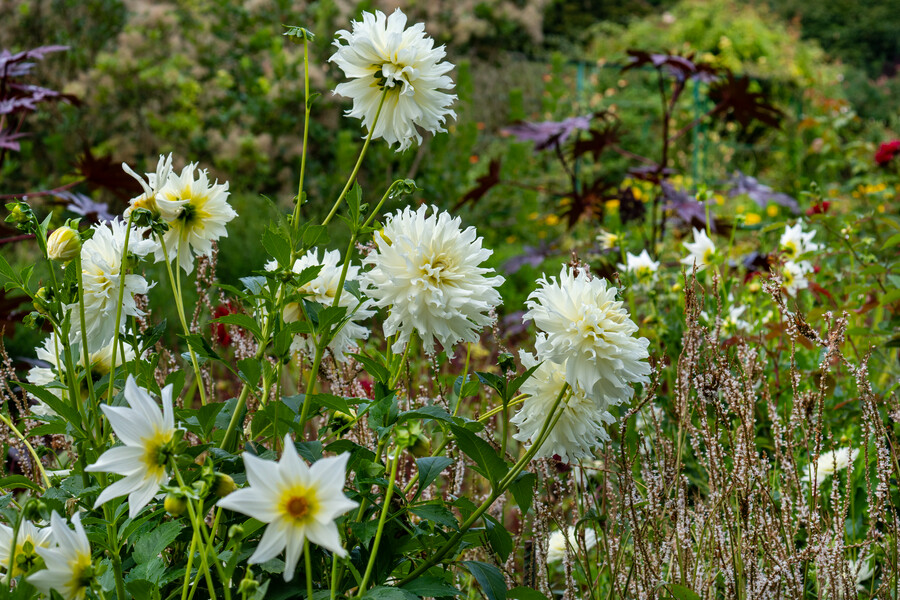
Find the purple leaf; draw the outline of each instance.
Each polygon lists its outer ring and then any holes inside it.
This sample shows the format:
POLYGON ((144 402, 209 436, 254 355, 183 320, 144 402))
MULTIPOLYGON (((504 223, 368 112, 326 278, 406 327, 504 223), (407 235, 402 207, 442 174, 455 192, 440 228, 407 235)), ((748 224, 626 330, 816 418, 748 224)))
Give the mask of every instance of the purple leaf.
POLYGON ((533 267, 539 267, 543 262, 551 253, 551 248, 546 242, 542 241, 538 247, 524 246, 521 254, 506 261, 501 267, 503 271, 509 274, 513 274, 520 270, 524 265, 530 265, 533 267))
MULTIPOLYGON (((667 182, 662 182, 661 187, 663 192, 662 197, 665 202, 664 209, 673 212, 678 219, 682 221, 685 225, 705 228, 707 223, 706 216, 706 208, 704 203, 697 201, 695 197, 682 190, 676 190, 673 185, 667 182)), ((711 219, 709 225, 711 231, 716 232, 716 227, 715 220, 711 219)), ((710 200, 706 203, 711 205, 714 201, 710 200)))
POLYGON ((14 140, 16 140, 27 136, 27 133, 15 133, 11 130, 0 130, 0 148, 5 148, 16 152, 20 151, 20 144, 14 140))
POLYGON ((533 141, 535 145, 535 152, 560 146, 576 131, 589 129, 593 115, 587 115, 568 118, 560 122, 547 121, 538 123, 526 122, 511 126, 503 130, 505 134, 514 136, 521 141, 533 141))
POLYGON ((83 216, 94 221, 101 222, 105 222, 112 221, 115 217, 110 213, 108 204, 94 201, 89 197, 80 193, 75 193, 67 191, 54 192, 54 196, 68 203, 67 209, 72 212, 83 216))
POLYGON ((741 195, 746 195, 757 204, 760 208, 764 208, 771 202, 790 209, 795 214, 799 213, 799 206, 797 200, 786 194, 780 192, 776 192, 770 187, 760 183, 756 178, 746 175, 739 171, 736 171, 732 179, 732 187, 729 194, 732 198, 741 195))

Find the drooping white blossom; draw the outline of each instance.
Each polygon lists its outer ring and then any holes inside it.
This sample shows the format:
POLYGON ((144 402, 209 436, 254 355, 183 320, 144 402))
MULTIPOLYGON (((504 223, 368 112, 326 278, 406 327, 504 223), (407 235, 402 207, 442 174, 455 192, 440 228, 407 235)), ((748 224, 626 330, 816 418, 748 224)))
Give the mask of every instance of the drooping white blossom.
POLYGON ((126 163, 122 163, 122 168, 142 186, 143 193, 131 199, 129 206, 124 212, 124 216, 128 218, 133 210, 139 208, 147 209, 155 216, 159 216, 168 222, 177 216, 170 210, 163 214, 155 199, 160 190, 167 182, 172 169, 172 153, 167 156, 160 155, 155 173, 146 173, 146 180, 138 174, 126 163))
POLYGON ((576 534, 576 528, 573 526, 569 526, 564 533, 562 530, 557 530, 550 534, 547 551, 547 563, 559 562, 564 559, 567 553, 567 547, 569 553, 575 554, 584 550, 589 552, 596 544, 597 540, 596 531, 592 529, 586 529, 584 532, 584 548, 581 547, 576 534))
POLYGON ((351 31, 339 30, 334 45, 338 48, 329 60, 337 65, 351 81, 339 84, 333 93, 353 99, 353 108, 347 111, 347 116, 362 119, 364 127, 372 132, 373 138, 383 138, 390 145, 399 142, 398 152, 407 149, 413 142, 420 143, 422 139, 416 127, 432 132, 444 131, 443 125, 448 117, 456 117, 450 107, 457 96, 440 90, 450 90, 455 86, 448 74, 454 66, 442 60, 445 56, 444 46, 435 48, 433 39, 425 34, 424 24, 420 23, 407 28, 407 16, 398 8, 389 17, 380 11, 362 13, 362 21, 353 21, 351 31), (375 119, 383 96, 384 100, 380 115, 375 119))
MULTIPOLYGON (((332 306, 338 293, 338 287, 342 270, 341 257, 337 250, 325 251, 321 260, 318 256, 318 250, 314 249, 295 261, 292 271, 300 274, 304 269, 315 266, 321 266, 321 270, 315 278, 301 286, 298 291, 305 299, 316 302, 326 307, 332 306)), ((338 361, 345 361, 347 352, 359 346, 360 342, 368 339, 369 329, 360 324, 374 313, 371 300, 364 298, 360 301, 345 289, 340 289, 338 305, 347 309, 347 315, 351 317, 330 342, 327 347, 338 361)), ((294 337, 291 347, 292 352, 304 351, 311 355, 315 350, 315 341, 312 336, 300 334, 294 337)), ((302 317, 302 311, 298 301, 292 301, 285 305, 283 316, 285 322, 299 321, 302 317)), ((360 266, 350 265, 347 270, 345 283, 360 282, 360 266)), ((266 265, 266 270, 273 270, 278 265, 274 260, 266 265)))
MULTIPOLYGON (((110 343, 117 326, 120 330, 128 316, 142 316, 143 312, 137 309, 134 294, 145 294, 152 287, 143 276, 129 272, 130 264, 122 262, 127 229, 127 225, 119 219, 93 226, 93 236, 82 244, 81 262, 84 292, 85 326, 89 349, 92 353, 110 343), (120 287, 124 287, 121 310, 117 311, 120 287), (121 314, 117 325, 116 312, 121 314)), ((129 236, 126 256, 143 257, 157 248, 158 244, 153 239, 143 239, 143 230, 133 228, 129 236)), ((78 303, 66 306, 70 313, 72 346, 80 352, 81 329, 78 303)))
POLYGON ((408 207, 388 217, 381 233, 375 235, 376 251, 369 254, 362 263, 373 268, 363 274, 366 293, 378 308, 390 308, 390 313, 384 324, 384 334, 389 337, 400 334, 392 348, 394 352, 401 352, 413 333, 419 334, 426 354, 433 354, 436 339, 451 358, 456 342, 477 342, 481 328, 493 324, 492 310, 502 302, 496 288, 504 282, 503 276, 491 275, 492 270, 480 266, 493 252, 482 247, 482 241, 472 226, 461 230, 461 220, 437 209, 423 205, 414 211, 408 207))
MULTIPOLYGON (((609 406, 602 397, 591 397, 582 388, 575 388, 565 395, 558 411, 563 412, 536 454, 535 458, 558 456, 562 462, 567 463, 592 456, 593 451, 599 442, 610 440, 604 425, 614 423, 616 418, 609 412, 609 406)), ((544 360, 533 374, 520 388, 520 392, 527 395, 518 411, 510 420, 518 428, 513 438, 530 446, 535 442, 566 382, 566 365, 544 360)), ((528 370, 540 362, 530 353, 520 350, 521 364, 528 370)))
POLYGON ((347 498, 343 493, 348 453, 321 459, 309 466, 301 459, 291 438, 287 435, 284 442, 284 450, 281 460, 276 462, 259 458, 247 452, 243 454, 249 486, 233 492, 217 502, 219 506, 242 513, 268 525, 256 549, 247 561, 254 565, 274 558, 286 549, 284 577, 286 581, 292 580, 306 539, 342 557, 348 555, 341 543, 340 535, 334 520, 340 515, 356 507, 358 503, 347 498))
POLYGON ((114 407, 102 403, 101 408, 108 419, 116 435, 124 444, 105 451, 96 462, 87 467, 85 471, 116 473, 125 477, 104 488, 95 502, 95 508, 116 497, 128 495, 130 518, 134 519, 158 492, 161 485, 168 480, 167 463, 173 452, 172 444, 176 432, 172 399, 172 384, 162 390, 162 411, 149 393, 137 385, 133 376, 129 375, 127 379, 124 394, 129 407, 114 407))
POLYGON ((815 464, 810 463, 805 469, 805 473, 802 478, 802 481, 808 482, 815 478, 817 485, 821 485, 826 479, 837 472, 848 468, 856 459, 859 454, 859 449, 852 449, 848 447, 842 448, 821 454, 815 464))

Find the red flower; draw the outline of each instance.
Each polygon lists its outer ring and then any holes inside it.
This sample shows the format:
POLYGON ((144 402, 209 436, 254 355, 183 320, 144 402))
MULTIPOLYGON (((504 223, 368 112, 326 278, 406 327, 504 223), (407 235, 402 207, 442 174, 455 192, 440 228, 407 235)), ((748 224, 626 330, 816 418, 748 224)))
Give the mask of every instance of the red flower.
POLYGON ((815 204, 806 211, 806 216, 811 216, 815 214, 823 214, 827 213, 830 207, 831 203, 828 201, 824 201, 815 204))
MULTIPOLYGON (((225 324, 218 323, 211 324, 212 334, 220 346, 226 347, 231 344, 232 339, 225 324)), ((229 301, 217 306, 214 310, 213 317, 219 318, 229 314, 233 314, 237 313, 237 307, 229 301)))
POLYGON ((895 140, 890 142, 881 144, 875 155, 875 161, 880 165, 884 165, 891 161, 898 152, 900 152, 900 140, 895 140))

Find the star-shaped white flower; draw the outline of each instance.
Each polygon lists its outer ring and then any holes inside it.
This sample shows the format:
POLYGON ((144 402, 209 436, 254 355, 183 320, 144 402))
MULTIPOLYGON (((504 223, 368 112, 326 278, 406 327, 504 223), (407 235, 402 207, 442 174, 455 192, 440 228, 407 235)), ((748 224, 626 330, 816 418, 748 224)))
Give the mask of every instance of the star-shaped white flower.
POLYGON ((76 513, 71 520, 75 530, 71 530, 62 518, 54 511, 51 518, 52 539, 58 544, 53 548, 37 547, 36 551, 43 558, 47 568, 28 577, 27 581, 49 597, 51 589, 55 590, 66 600, 74 600, 84 598, 94 576, 92 565, 90 545, 80 519, 80 514, 76 513))
POLYGON ((171 384, 162 390, 162 411, 146 390, 137 386, 133 376, 128 376, 124 392, 128 407, 101 406, 115 433, 124 444, 108 450, 93 464, 85 469, 90 472, 106 472, 124 475, 122 479, 105 488, 95 502, 95 508, 111 499, 129 494, 129 517, 134 519, 140 511, 157 493, 162 483, 168 480, 166 465, 173 452, 172 444, 176 432, 173 409, 171 384))
POLYGON ((786 226, 785 230, 780 239, 780 245, 782 252, 787 259, 793 260, 807 253, 819 250, 821 246, 810 241, 815 235, 816 231, 804 232, 802 228, 802 223, 798 222, 794 227, 786 226))
MULTIPOLYGON (((13 565, 12 574, 14 578, 28 571, 37 557, 36 548, 50 548, 52 532, 50 527, 38 528, 32 522, 23 519, 16 536, 15 553, 13 557, 13 565), (30 551, 25 549, 28 542, 31 544, 30 551)), ((12 547, 13 529, 0 523, 0 566, 8 571, 10 558, 13 554, 12 547)))
POLYGON ((635 255, 630 252, 626 253, 625 263, 618 263, 617 268, 624 272, 633 273, 640 285, 647 286, 654 284, 658 281, 658 271, 660 264, 658 261, 653 261, 645 248, 640 255, 635 255))
POLYGON ((281 460, 276 462, 259 458, 249 453, 243 453, 249 487, 235 491, 219 501, 218 506, 242 513, 268 525, 255 551, 247 561, 252 564, 261 563, 273 558, 286 549, 284 579, 289 582, 293 577, 306 539, 342 557, 347 555, 333 519, 359 505, 343 494, 348 453, 318 460, 309 468, 301 458, 288 434, 284 441, 284 450, 281 460))
POLYGON ((698 272, 703 270, 714 261, 716 254, 716 249, 714 244, 711 239, 704 230, 693 228, 694 243, 686 242, 683 244, 689 255, 681 260, 681 263, 689 267, 696 265, 698 272))

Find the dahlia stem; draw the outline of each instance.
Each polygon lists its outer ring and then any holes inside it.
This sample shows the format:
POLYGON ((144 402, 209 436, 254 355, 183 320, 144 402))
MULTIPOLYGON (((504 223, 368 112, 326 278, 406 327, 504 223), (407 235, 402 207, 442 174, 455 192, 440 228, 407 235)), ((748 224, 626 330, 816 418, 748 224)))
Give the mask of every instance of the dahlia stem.
MULTIPOLYGON (((125 283, 124 285, 127 254, 134 215, 134 211, 132 211, 127 222, 125 236, 119 270, 119 285, 113 336, 111 355, 111 367, 107 385, 107 404, 112 404, 115 377, 117 353, 121 316, 123 304, 125 283)), ((86 335, 86 331, 82 331, 82 338, 86 335)))
MULTIPOLYGON (((91 410, 96 412, 99 408, 95 406, 96 400, 91 369, 89 348, 86 333, 86 321, 84 301, 84 292, 83 273, 80 252, 74 258, 71 265, 76 269, 78 280, 78 300, 82 347, 82 364, 84 368, 85 377, 87 384, 91 410)), ((102 435, 102 420, 96 424, 98 425, 98 441, 102 435)), ((112 362, 110 366, 112 372, 116 362, 112 362)))
POLYGON ((569 384, 564 384, 554 404, 549 412, 540 432, 529 449, 492 491, 490 495, 470 516, 460 527, 459 531, 417 568, 397 584, 399 588, 414 580, 427 571, 452 549, 456 546, 469 529, 481 516, 506 490, 539 450, 552 429, 563 413, 563 410, 556 414, 556 409, 562 404, 564 397, 569 390, 569 384))
MULTIPOLYGON (((190 335, 190 330, 187 324, 184 311, 180 282, 180 264, 176 265, 177 276, 173 273, 168 252, 163 236, 159 233, 157 236, 162 248, 168 276, 175 300, 177 312, 185 335, 190 335)), ((188 349, 197 383, 197 387, 199 392, 202 406, 206 405, 207 401, 204 384, 195 353, 189 343, 188 349)), ((180 263, 180 258, 183 244, 179 244, 177 253, 176 262, 180 263)))
POLYGON ((45 485, 43 492, 51 487, 50 481, 42 464, 33 447, 26 438, 15 426, 8 417, 7 417, 0 412, 0 421, 8 428, 12 431, 14 435, 22 441, 32 458, 38 471, 41 475, 45 485))
POLYGON ((365 141, 358 158, 349 178, 334 205, 322 224, 327 225, 333 217, 349 189, 355 181, 364 156, 370 143, 387 94, 387 87, 382 94, 380 102, 374 119, 370 127, 365 141))
POLYGON ((188 591, 193 587, 190 585, 191 581, 190 575, 192 567, 193 557, 196 547, 197 538, 193 535, 192 537, 188 555, 184 580, 182 587, 182 591, 181 600, 187 600, 188 596, 188 591))
MULTIPOLYGON (((103 507, 104 517, 106 524, 108 541, 110 545, 110 558, 113 566, 117 598, 125 598, 124 580, 120 555, 119 541, 117 536, 113 511, 108 503, 104 503, 103 507)), ((107 483, 107 477, 106 473, 102 473, 97 477, 102 487, 106 487, 107 483)))
POLYGON ((311 562, 308 538, 304 538, 304 547, 303 551, 304 555, 305 573, 307 595, 307 599, 312 599, 313 595, 313 590, 312 575, 311 562))
MULTIPOLYGON (((307 35, 303 35, 304 59, 304 69, 305 113, 302 151, 297 200, 294 209, 291 224, 293 232, 296 233, 299 226, 300 210, 302 199, 307 155, 309 123, 311 110, 310 101, 309 72, 308 45, 307 35)), ((292 242, 292 250, 294 245, 292 242)))
POLYGON ((389 481, 383 504, 373 545, 370 554, 366 569, 356 598, 361 598, 365 592, 369 580, 371 576, 384 528, 390 505, 390 501, 393 494, 398 465, 400 461, 400 453, 398 449, 391 463, 391 468, 389 481))

